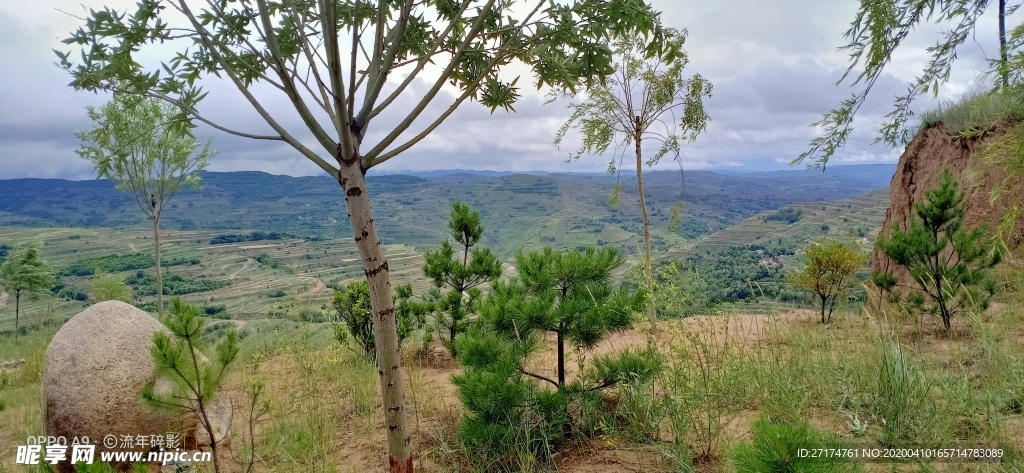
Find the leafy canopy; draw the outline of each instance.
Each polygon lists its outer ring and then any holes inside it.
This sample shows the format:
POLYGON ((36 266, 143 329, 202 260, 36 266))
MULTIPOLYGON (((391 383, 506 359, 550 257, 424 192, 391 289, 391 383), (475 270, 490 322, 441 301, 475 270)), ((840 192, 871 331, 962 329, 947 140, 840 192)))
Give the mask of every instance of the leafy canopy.
POLYGON ((855 246, 822 237, 805 248, 805 265, 803 269, 789 275, 790 282, 798 287, 815 294, 820 301, 821 320, 823 324, 830 321, 835 304, 848 288, 849 278, 866 262, 866 255, 857 250, 855 246))
POLYGON ((96 165, 99 177, 114 180, 117 189, 130 192, 141 209, 151 220, 158 220, 162 211, 172 197, 182 189, 198 187, 199 178, 195 171, 204 168, 215 153, 208 141, 198 153, 199 142, 180 128, 182 119, 174 107, 158 100, 115 92, 113 99, 100 108, 89 107, 87 112, 96 125, 91 130, 74 133, 83 142, 76 154, 96 165))
POLYGON ((86 23, 63 42, 78 47, 82 57, 55 50, 63 68, 73 75, 72 86, 87 90, 122 90, 165 100, 180 108, 175 125, 186 130, 191 124, 182 118, 188 115, 223 131, 255 139, 284 141, 333 176, 339 173, 332 160, 342 165, 356 161, 364 170, 392 158, 425 137, 466 100, 474 100, 491 109, 511 110, 519 97, 518 78, 501 73, 513 62, 529 66, 538 86, 569 90, 592 86, 612 72, 611 38, 631 35, 646 38, 644 52, 651 57, 662 54, 665 40, 657 15, 643 0, 582 0, 566 4, 550 1, 479 0, 422 2, 314 1, 303 2, 258 0, 212 1, 195 10, 185 1, 141 0, 133 14, 108 8, 90 11, 86 23), (234 129, 209 119, 200 104, 208 93, 203 84, 213 76, 230 81, 274 132, 257 134, 234 129), (372 120, 407 93, 418 77, 429 83, 412 106, 400 112, 401 119, 365 152, 360 150, 372 120), (285 97, 303 121, 305 130, 290 130, 265 105, 264 91, 285 97), (445 88, 454 96, 447 108, 434 109, 415 136, 400 138, 445 88), (307 147, 298 132, 309 132, 331 160, 307 147))
MULTIPOLYGON (((645 164, 652 167, 668 154, 679 160, 680 142, 692 141, 705 130, 709 118, 703 107, 703 98, 711 96, 712 84, 700 75, 687 73, 688 57, 683 47, 686 37, 686 31, 667 29, 665 33, 665 54, 651 58, 646 52, 648 45, 644 38, 632 36, 618 38, 614 43, 614 72, 601 83, 588 90, 585 100, 569 104, 572 115, 556 134, 555 145, 559 146, 570 131, 576 129, 581 133, 583 142, 580 148, 569 156, 570 161, 578 159, 586 154, 604 154, 614 143, 617 149, 623 149, 635 143, 639 135, 640 141, 653 141, 659 145, 658 150, 646 159, 645 164)), ((613 158, 609 164, 609 170, 614 171, 620 167, 613 158)))
POLYGON ((6 259, 0 267, 0 286, 18 298, 25 295, 34 297, 48 289, 54 284, 54 272, 51 266, 41 259, 38 245, 32 244, 21 244, 14 247, 7 255, 6 259))

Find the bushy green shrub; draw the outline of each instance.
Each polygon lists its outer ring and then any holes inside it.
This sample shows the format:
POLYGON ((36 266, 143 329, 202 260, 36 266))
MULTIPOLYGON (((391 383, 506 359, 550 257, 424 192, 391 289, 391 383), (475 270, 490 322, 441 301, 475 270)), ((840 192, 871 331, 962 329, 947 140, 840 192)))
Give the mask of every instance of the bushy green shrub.
POLYGON ((768 215, 763 218, 766 221, 780 221, 789 224, 793 224, 800 220, 803 210, 790 207, 786 207, 781 209, 780 209, 773 213, 768 215))
POLYGON ((216 319, 229 319, 230 317, 227 311, 226 305, 220 304, 222 305, 208 306, 203 307, 203 313, 208 317, 216 319))
POLYGON ((319 310, 311 309, 303 309, 297 314, 297 319, 302 322, 315 323, 319 323, 328 322, 330 319, 325 313, 319 310))
MULTIPOLYGON (((375 359, 376 353, 369 288, 366 280, 361 280, 350 283, 345 290, 335 291, 333 296, 332 303, 335 313, 335 337, 341 344, 348 344, 350 340, 358 346, 361 353, 371 359, 375 359)), ((397 326, 399 345, 422 323, 410 309, 406 300, 411 294, 411 288, 406 285, 401 285, 396 288, 396 307, 395 314, 397 326)))

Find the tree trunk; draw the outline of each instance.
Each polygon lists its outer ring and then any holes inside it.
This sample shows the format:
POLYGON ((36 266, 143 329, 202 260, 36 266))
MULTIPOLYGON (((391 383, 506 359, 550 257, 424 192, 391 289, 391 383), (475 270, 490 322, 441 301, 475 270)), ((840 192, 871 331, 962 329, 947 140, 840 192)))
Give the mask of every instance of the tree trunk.
POLYGON ((821 322, 824 326, 825 325, 827 324, 825 314, 826 304, 827 300, 827 296, 820 296, 821 298, 821 322))
POLYGON ((564 352, 564 338, 563 334, 560 330, 557 334, 557 364, 559 389, 561 389, 565 384, 564 352))
POLYGON ((650 225, 643 185, 642 174, 641 136, 636 135, 634 138, 636 158, 636 170, 641 209, 643 220, 645 259, 645 275, 650 293, 649 304, 649 315, 652 331, 657 330, 657 319, 654 295, 654 286, 652 262, 651 257, 650 234, 650 225))
POLYGON ((14 335, 15 343, 17 343, 19 335, 19 329, 20 307, 20 291, 15 291, 16 307, 16 313, 15 328, 14 335))
POLYGON ((344 193, 354 237, 368 282, 373 318, 378 371, 383 402, 389 455, 390 472, 413 473, 413 464, 410 435, 404 399, 404 379, 400 361, 395 312, 388 267, 374 223, 364 172, 357 159, 353 164, 341 166, 338 179, 344 193))
POLYGON ((936 301, 939 306, 941 318, 942 318, 945 330, 948 334, 951 326, 950 321, 951 315, 948 310, 945 295, 943 291, 941 275, 935 274, 933 276, 935 282, 936 291, 937 296, 936 301))
POLYGON ((158 313, 158 320, 162 322, 164 318, 163 287, 162 282, 161 254, 159 232, 159 216, 155 214, 152 219, 155 245, 154 246, 154 252, 156 267, 157 293, 158 313))
POLYGON ((829 302, 827 320, 830 325, 831 322, 831 317, 834 311, 834 309, 836 302, 838 298, 838 294, 832 297, 830 304, 829 302))
POLYGON ((1000 66, 999 66, 1003 89, 1009 86, 1008 54, 1006 38, 1005 23, 1005 14, 1006 0, 999 0, 999 29, 1000 51, 1000 66))
POLYGON ((454 311, 452 314, 452 323, 449 329, 449 338, 448 343, 449 347, 449 351, 452 357, 453 358, 457 358, 457 350, 454 344, 454 339, 457 335, 457 331, 458 321, 456 317, 454 311))

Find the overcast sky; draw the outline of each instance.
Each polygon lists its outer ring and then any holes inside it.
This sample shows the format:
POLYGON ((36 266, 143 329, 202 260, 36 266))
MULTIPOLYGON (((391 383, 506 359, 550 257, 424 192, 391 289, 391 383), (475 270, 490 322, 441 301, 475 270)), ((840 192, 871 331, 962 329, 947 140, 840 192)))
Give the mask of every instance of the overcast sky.
MULTIPOLYGON (((700 0, 651 0, 667 26, 688 29, 689 70, 702 74, 714 84, 714 94, 706 103, 712 122, 695 143, 684 146, 684 169, 730 168, 737 170, 781 169, 804 150, 816 131, 808 125, 849 95, 853 89, 833 86, 847 66, 845 54, 836 51, 859 3, 849 0, 734 0, 711 2, 700 0)), ((71 132, 90 127, 84 107, 101 104, 107 97, 67 88, 70 77, 56 66, 52 49, 67 50, 59 41, 80 25, 78 20, 59 11, 82 13, 80 2, 41 0, 29 2, 13 1, 0 3, 0 53, 7 70, 0 74, 0 180, 26 177, 84 179, 96 176, 93 167, 73 153, 78 144, 71 132)), ((515 107, 518 113, 494 112, 468 102, 423 142, 380 167, 389 170, 475 169, 486 170, 589 172, 606 170, 609 157, 586 157, 572 164, 563 163, 574 142, 570 137, 565 150, 557 150, 551 145, 556 129, 569 117, 564 103, 547 104, 525 77, 520 83, 524 96, 515 107)), ((924 48, 938 39, 939 26, 919 28, 904 45, 858 117, 853 137, 847 148, 829 164, 895 162, 900 151, 871 143, 883 115, 891 109, 892 100, 920 70, 926 58, 924 48)), ((259 170, 275 174, 314 175, 322 171, 284 144, 248 140, 201 128, 197 135, 211 138, 219 153, 208 169, 212 171, 259 170)), ((977 34, 958 51, 959 58, 944 95, 951 98, 976 86, 976 79, 987 67, 986 60, 997 55, 997 19, 994 8, 982 18, 977 34)), ((201 111, 234 128, 257 132, 267 129, 240 95, 224 84, 213 84, 201 111)), ((372 125, 368 143, 379 138, 400 115, 383 114, 372 125)), ((392 108, 408 107, 427 86, 418 84, 392 108)), ((268 109, 287 115, 290 106, 281 96, 268 101, 268 109)), ((89 6, 134 4, 122 0, 88 2, 89 6)), ((302 128, 298 118, 285 119, 286 126, 302 128)), ((448 103, 438 102, 433 109, 443 109, 448 103)), ((663 163, 660 167, 677 168, 675 163, 663 163)))

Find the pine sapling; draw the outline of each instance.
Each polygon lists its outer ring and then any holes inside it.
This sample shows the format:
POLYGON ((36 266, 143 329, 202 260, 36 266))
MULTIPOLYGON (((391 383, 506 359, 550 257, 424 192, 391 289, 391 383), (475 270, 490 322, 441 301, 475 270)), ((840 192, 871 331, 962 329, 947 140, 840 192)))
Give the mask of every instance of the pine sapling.
POLYGON ((175 385, 172 393, 157 393, 153 382, 143 389, 142 396, 153 408, 191 415, 198 419, 201 427, 207 432, 215 473, 221 472, 217 452, 217 438, 211 415, 211 404, 215 395, 223 383, 226 374, 238 355, 238 337, 234 328, 226 331, 224 340, 217 345, 212 362, 203 353, 204 343, 202 336, 206 320, 200 316, 197 306, 184 303, 178 298, 173 298, 170 316, 164 321, 171 334, 160 332, 154 334, 150 352, 156 364, 157 378, 169 379, 175 385))

